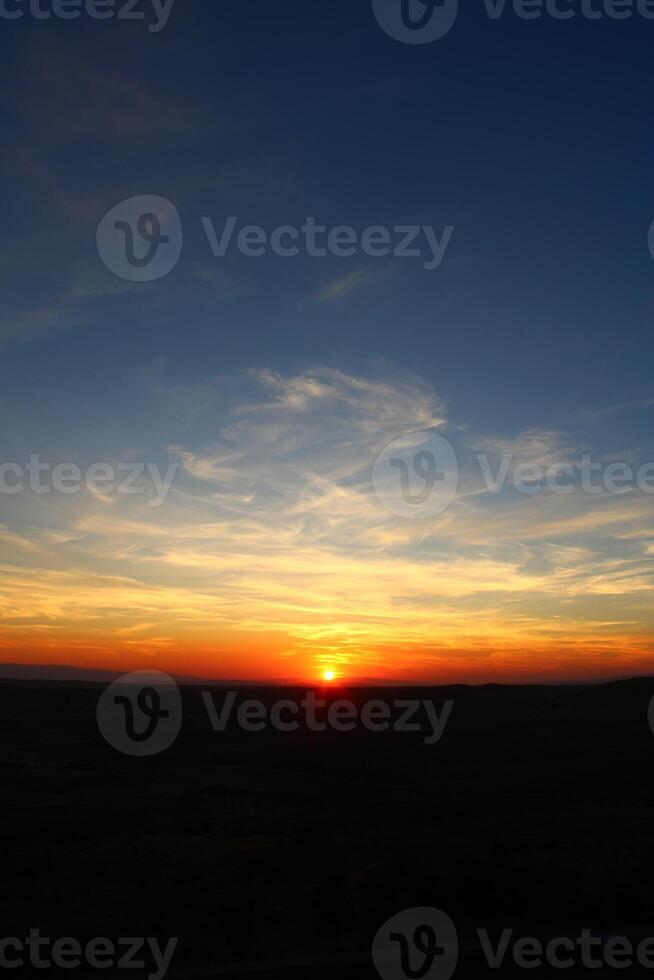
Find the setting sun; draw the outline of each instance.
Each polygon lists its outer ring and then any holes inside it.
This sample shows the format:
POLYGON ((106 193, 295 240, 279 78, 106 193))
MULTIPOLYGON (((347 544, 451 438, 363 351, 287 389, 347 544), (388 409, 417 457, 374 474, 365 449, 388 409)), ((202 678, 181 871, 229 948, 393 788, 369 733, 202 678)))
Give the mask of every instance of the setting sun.
POLYGON ((331 670, 327 670, 323 672, 323 677, 325 681, 330 682, 334 680, 335 678, 335 672, 331 670))

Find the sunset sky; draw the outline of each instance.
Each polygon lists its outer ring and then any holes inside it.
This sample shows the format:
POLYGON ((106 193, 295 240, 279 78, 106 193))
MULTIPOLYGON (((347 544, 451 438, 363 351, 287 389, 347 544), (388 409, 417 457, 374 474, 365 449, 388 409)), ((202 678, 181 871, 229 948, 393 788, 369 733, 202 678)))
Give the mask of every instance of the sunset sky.
POLYGON ((0 236, 0 462, 24 466, 33 454, 49 464, 143 463, 178 467, 168 499, 156 508, 147 496, 84 491, 77 494, 0 493, 0 661, 123 669, 149 667, 212 678, 311 681, 329 670, 345 680, 468 682, 605 678, 654 670, 654 493, 586 493, 575 476, 570 493, 489 492, 479 471, 479 453, 496 473, 501 461, 576 468, 585 454, 604 467, 621 461, 636 469, 654 461, 654 263, 647 244, 654 213, 648 103, 654 22, 490 21, 465 10, 449 36, 424 47, 400 44, 380 31, 368 2, 207 4, 178 0, 166 29, 153 35, 140 23, 15 21, 2 24, 3 91, 1 113, 3 211, 0 236), (427 271, 421 258, 212 255, 200 219, 210 216, 218 229, 231 214, 242 224, 299 226, 311 215, 328 227, 412 224, 456 228, 441 267, 427 271), (154 283, 127 282, 105 268, 96 249, 97 224, 118 202, 136 195, 160 195, 176 205, 185 231, 182 258, 170 274, 154 283), (415 521, 391 512, 375 495, 371 474, 376 458, 393 439, 431 430, 451 442, 460 464, 459 494, 445 511, 415 521))

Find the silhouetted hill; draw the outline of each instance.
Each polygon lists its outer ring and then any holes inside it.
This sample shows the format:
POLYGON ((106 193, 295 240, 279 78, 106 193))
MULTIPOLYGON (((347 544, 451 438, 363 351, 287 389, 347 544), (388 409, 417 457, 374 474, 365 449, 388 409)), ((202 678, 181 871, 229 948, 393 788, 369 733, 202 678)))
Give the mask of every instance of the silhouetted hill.
MULTIPOLYGON (((124 757, 104 741, 96 726, 97 684, 0 683, 0 766, 2 849, 0 911, 5 936, 23 935, 37 925, 45 935, 107 936, 133 935, 180 936, 175 969, 317 956, 310 976, 329 975, 331 955, 344 955, 339 977, 373 977, 369 965, 357 965, 383 921, 402 909, 420 905, 441 907, 455 920, 464 944, 477 926, 532 935, 569 935, 582 928, 650 931, 654 873, 654 742, 647 716, 654 680, 639 678, 597 686, 400 688, 333 690, 329 699, 349 697, 359 709, 366 700, 432 699, 440 711, 447 699, 456 702, 441 742, 426 746, 420 733, 245 731, 231 724, 223 734, 211 731, 198 688, 183 689, 184 723, 179 739, 163 754, 143 759, 124 757)), ((238 699, 257 698, 269 706, 278 699, 303 697, 297 688, 241 688, 238 699)), ((227 692, 212 688, 219 705, 227 692)), ((305 965, 285 976, 307 975, 305 965)))

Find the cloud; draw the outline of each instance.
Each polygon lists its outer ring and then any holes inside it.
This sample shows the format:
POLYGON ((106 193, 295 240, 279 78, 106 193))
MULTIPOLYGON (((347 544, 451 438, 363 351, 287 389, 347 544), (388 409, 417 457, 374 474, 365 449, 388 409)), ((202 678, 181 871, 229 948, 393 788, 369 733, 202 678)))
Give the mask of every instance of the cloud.
POLYGON ((567 465, 579 458, 577 445, 563 432, 552 430, 527 429, 513 437, 479 436, 474 440, 474 450, 492 455, 496 457, 511 456, 515 464, 526 463, 547 468, 553 465, 567 465))
MULTIPOLYGON (((654 509, 652 498, 544 494, 533 498, 463 494, 446 513, 424 521, 405 521, 387 512, 376 499, 371 483, 371 466, 377 454, 392 438, 421 429, 448 431, 445 402, 425 379, 401 372, 356 376, 331 367, 316 366, 288 375, 264 368, 197 386, 167 386, 160 372, 151 378, 150 393, 179 412, 185 437, 168 450, 183 466, 166 505, 153 512, 139 497, 115 497, 111 508, 88 494, 70 501, 40 498, 32 515, 23 501, 22 522, 39 517, 38 533, 5 521, 0 589, 5 597, 0 613, 9 633, 24 636, 33 625, 64 636, 78 629, 97 646, 160 652, 192 648, 216 656, 240 643, 251 673, 270 668, 270 653, 304 671, 326 659, 363 673, 389 669, 389 659, 401 649, 406 670, 441 670, 443 662, 521 664, 530 654, 557 658, 564 643, 575 663, 599 649, 606 663, 616 647, 643 659, 645 639, 653 630, 651 540, 642 529, 653 525, 654 509)), ((556 433, 531 431, 509 440, 464 434, 465 441, 541 462, 559 459, 570 443, 556 433)))
POLYGON ((356 289, 362 286, 369 280, 371 273, 369 269, 363 268, 359 268, 354 270, 345 276, 339 278, 317 292, 311 298, 311 302, 322 304, 329 303, 341 299, 356 289))
POLYGON ((141 148, 154 139, 162 141, 186 137, 195 138, 212 120, 197 102, 191 102, 162 86, 155 88, 134 75, 98 68, 78 53, 59 49, 55 51, 44 45, 32 50, 20 66, 20 83, 4 94, 3 100, 9 109, 19 113, 25 127, 39 138, 47 138, 56 148, 72 140, 82 138, 112 143, 118 138, 123 152, 126 146, 141 148), (88 98, 93 102, 93 112, 87 112, 88 98))
POLYGON ((36 308, 29 312, 7 317, 0 318, 0 338, 4 339, 15 336, 51 328, 61 327, 71 322, 67 315, 64 307, 55 305, 36 308))

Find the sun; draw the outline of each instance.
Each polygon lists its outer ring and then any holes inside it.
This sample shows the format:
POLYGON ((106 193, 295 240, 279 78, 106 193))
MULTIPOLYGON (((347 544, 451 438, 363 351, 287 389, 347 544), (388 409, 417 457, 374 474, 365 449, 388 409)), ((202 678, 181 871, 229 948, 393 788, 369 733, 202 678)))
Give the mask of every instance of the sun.
POLYGON ((325 670, 323 673, 323 679, 327 682, 332 682, 335 678, 335 672, 332 670, 325 670))

